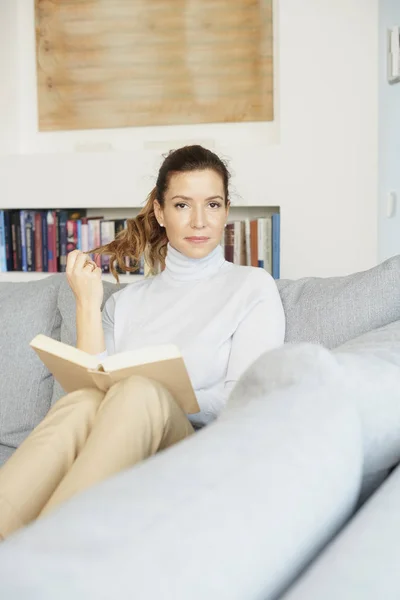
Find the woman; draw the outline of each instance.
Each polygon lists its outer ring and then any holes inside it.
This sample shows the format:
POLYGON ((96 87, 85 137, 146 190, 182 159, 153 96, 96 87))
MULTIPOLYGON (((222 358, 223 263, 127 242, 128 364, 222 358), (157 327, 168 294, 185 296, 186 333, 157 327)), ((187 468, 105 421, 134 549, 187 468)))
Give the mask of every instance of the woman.
POLYGON ((113 273, 116 261, 124 271, 127 258, 136 262, 144 252, 147 262, 154 271, 161 265, 161 273, 129 285, 111 296, 101 312, 103 293, 100 269, 83 252, 73 251, 68 256, 67 277, 76 299, 77 347, 98 357, 155 344, 174 343, 181 349, 201 410, 195 415, 186 416, 166 389, 154 382, 140 377, 131 377, 112 386, 107 393, 94 389, 79 390, 60 399, 0 471, 0 536, 4 537, 84 489, 185 438, 217 417, 235 384, 247 367, 264 352, 283 343, 285 330, 284 312, 274 279, 262 269, 234 265, 225 261, 220 244, 229 212, 228 173, 226 166, 214 153, 199 146, 183 147, 169 154, 160 168, 156 185, 137 218, 128 220, 128 228, 111 243, 95 251, 110 255, 113 273))

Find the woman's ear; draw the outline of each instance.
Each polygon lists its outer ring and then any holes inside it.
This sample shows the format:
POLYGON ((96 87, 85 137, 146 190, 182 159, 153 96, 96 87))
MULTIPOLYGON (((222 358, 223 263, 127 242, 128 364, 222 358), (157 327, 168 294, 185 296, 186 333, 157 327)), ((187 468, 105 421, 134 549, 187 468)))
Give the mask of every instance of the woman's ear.
POLYGON ((153 203, 153 205, 155 216, 160 226, 164 226, 163 210, 162 209, 160 204, 156 198, 153 203))

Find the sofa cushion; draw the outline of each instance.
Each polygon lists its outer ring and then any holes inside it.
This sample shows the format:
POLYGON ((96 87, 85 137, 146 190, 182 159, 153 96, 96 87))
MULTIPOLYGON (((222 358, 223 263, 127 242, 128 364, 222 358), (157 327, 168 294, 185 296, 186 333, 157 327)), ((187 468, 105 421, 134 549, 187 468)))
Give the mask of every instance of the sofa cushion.
POLYGON ((0 456, 5 460, 10 451, 17 448, 34 427, 39 423, 49 410, 53 388, 53 379, 39 358, 28 344, 39 332, 59 340, 60 330, 60 316, 57 311, 57 299, 61 276, 52 276, 39 281, 26 283, 10 283, 0 285, 0 311, 1 317, 0 340, 0 371, 2 379, 0 390, 0 444, 6 448, 0 456))
MULTIPOLYGON (((60 340, 68 345, 76 346, 76 307, 75 298, 65 275, 63 275, 59 289, 57 304, 61 320, 60 340)), ((111 282, 103 281, 104 296, 102 306, 102 308, 110 295, 123 288, 126 284, 117 285, 111 282)), ((51 404, 53 405, 59 398, 66 394, 59 383, 55 380, 51 404)))
POLYGON ((356 410, 360 420, 362 436, 363 456, 363 475, 359 501, 363 501, 382 480, 388 471, 400 462, 400 320, 379 329, 365 334, 332 352, 316 344, 287 344, 279 350, 263 354, 244 374, 233 391, 227 405, 227 411, 233 411, 236 406, 240 408, 254 397, 263 396, 267 402, 271 394, 277 389, 293 390, 295 395, 300 385, 306 385, 311 393, 321 386, 325 393, 329 392, 333 397, 350 405, 356 410))
POLYGON ((352 393, 349 397, 356 407, 361 419, 363 436, 364 470, 363 487, 360 500, 364 501, 380 484, 384 475, 400 462, 400 320, 394 322, 358 337, 337 348, 334 353, 348 379, 347 387, 352 393))
POLYGON ((342 277, 320 278, 306 278, 295 281, 281 280, 277 283, 284 307, 287 321, 286 334, 286 342, 318 342, 328 348, 334 348, 353 338, 371 330, 400 319, 400 256, 396 256, 368 270, 342 277))
MULTIPOLYGON (((77 496, 0 544, 0 575, 2 595, 6 598, 53 600, 93 600, 103 598, 154 600, 241 600, 277 598, 279 594, 344 524, 352 513, 359 489, 362 464, 359 420, 353 407, 320 385, 311 390, 304 382, 293 394, 279 388, 265 400, 262 394, 252 395, 239 410, 227 410, 220 419, 198 433, 134 467, 77 496), (30 566, 18 577, 21 564, 30 566)), ((336 360, 323 348, 313 347, 312 364, 322 361, 322 368, 336 360)), ((293 350, 288 346, 275 352, 283 358, 293 350)), ((241 398, 246 396, 248 388, 242 387, 241 398)))
POLYGON ((372 355, 391 362, 400 367, 400 319, 393 322, 368 332, 350 340, 336 348, 334 352, 356 352, 360 354, 372 355))
POLYGON ((316 560, 281 600, 310 600, 314 599, 333 600, 398 600, 400 596, 400 579, 399 575, 400 553, 399 535, 400 527, 400 470, 398 467, 386 482, 326 549, 318 556, 316 560))

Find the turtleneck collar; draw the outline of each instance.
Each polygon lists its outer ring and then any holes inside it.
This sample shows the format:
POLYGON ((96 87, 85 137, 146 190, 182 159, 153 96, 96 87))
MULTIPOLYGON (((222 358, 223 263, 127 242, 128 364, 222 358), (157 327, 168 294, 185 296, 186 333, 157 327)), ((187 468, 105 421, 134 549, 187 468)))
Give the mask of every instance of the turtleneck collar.
POLYGON ((163 278, 169 278, 175 281, 180 282, 198 281, 206 279, 217 273, 217 272, 225 262, 222 248, 219 244, 211 253, 204 257, 199 259, 193 258, 189 258, 168 244, 166 260, 166 266, 162 274, 163 278))

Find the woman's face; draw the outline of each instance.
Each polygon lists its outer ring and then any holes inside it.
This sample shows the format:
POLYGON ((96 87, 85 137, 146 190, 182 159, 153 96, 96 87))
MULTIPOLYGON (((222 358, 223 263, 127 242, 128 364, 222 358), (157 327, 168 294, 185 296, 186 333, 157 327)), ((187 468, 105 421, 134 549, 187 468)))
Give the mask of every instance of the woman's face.
POLYGON ((153 203, 157 221, 165 227, 167 236, 171 246, 188 257, 193 258, 203 258, 213 251, 221 241, 230 206, 225 207, 225 195, 222 177, 213 170, 204 170, 172 174, 166 194, 162 209, 157 200, 153 203))

